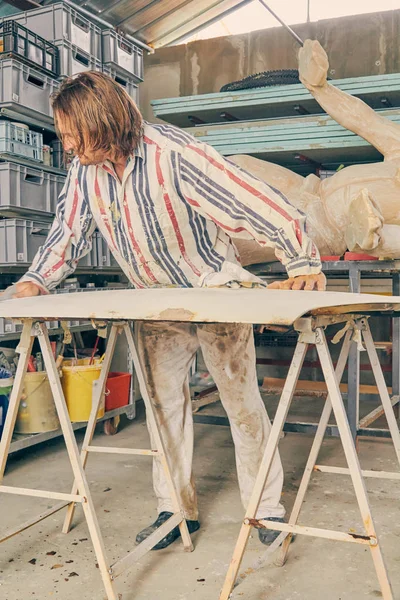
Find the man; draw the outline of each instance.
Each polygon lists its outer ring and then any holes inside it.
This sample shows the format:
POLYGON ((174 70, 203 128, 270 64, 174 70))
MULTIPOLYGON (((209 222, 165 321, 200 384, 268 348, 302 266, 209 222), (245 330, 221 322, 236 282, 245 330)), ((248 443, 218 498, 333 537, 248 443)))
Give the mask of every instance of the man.
MULTIPOLYGON (((17 285, 17 297, 46 294, 74 271, 80 258, 90 251, 92 234, 97 226, 130 282, 137 288, 156 286, 196 287, 241 283, 249 285, 262 282, 241 268, 232 238, 256 239, 260 245, 271 245, 288 270, 289 280, 274 286, 290 289, 324 290, 325 284, 317 249, 305 233, 305 217, 291 206, 282 194, 224 159, 213 149, 173 126, 145 124, 136 106, 120 86, 104 74, 88 71, 63 82, 52 101, 57 130, 65 150, 76 154, 58 203, 56 217, 48 237, 28 272, 17 285)), ((201 347, 206 364, 218 388, 232 427, 242 503, 247 505, 270 429, 268 417, 258 390, 252 329, 249 325, 169 323, 146 322, 139 327, 139 349, 177 490, 191 533, 199 528, 195 488, 192 478, 193 425, 187 377, 194 354, 201 347)), ((280 501, 284 473, 277 454, 265 489, 258 517, 282 521, 285 511, 280 501)), ((172 506, 160 464, 155 458, 153 472, 159 514, 156 522, 138 534, 137 541, 142 541, 171 516, 172 506)), ((180 535, 176 528, 154 548, 164 548, 180 535)), ((260 529, 260 540, 268 545, 279 533, 260 529)))

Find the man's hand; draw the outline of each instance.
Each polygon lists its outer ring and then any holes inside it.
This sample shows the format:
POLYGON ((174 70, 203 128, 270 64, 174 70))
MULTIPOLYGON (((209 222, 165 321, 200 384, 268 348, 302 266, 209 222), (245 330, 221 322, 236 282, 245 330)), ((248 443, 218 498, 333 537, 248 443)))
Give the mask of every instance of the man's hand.
POLYGON ((327 54, 318 41, 314 40, 306 40, 303 47, 300 49, 298 58, 299 64, 299 77, 301 81, 308 89, 316 87, 321 87, 326 83, 329 64, 327 54))
MULTIPOLYGON (((39 286, 32 282, 27 281, 25 282, 20 282, 11 287, 15 288, 12 298, 22 298, 26 297, 37 296, 41 294, 42 290, 39 286)), ((7 288, 5 291, 0 294, 0 300, 2 295, 8 296, 8 290, 11 288, 7 288)))
POLYGON ((324 291, 326 288, 326 276, 322 273, 316 274, 299 276, 290 278, 286 280, 282 281, 276 281, 266 286, 270 289, 297 290, 304 290, 311 291, 316 289, 318 291, 324 291))

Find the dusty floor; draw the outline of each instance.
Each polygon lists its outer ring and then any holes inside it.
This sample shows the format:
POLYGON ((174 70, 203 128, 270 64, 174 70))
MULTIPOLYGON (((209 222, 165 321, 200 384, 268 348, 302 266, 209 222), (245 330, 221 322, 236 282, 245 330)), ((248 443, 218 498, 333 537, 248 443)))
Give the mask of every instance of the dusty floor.
MULTIPOLYGON (((243 515, 237 487, 233 450, 229 428, 196 424, 195 472, 201 511, 202 529, 194 535, 195 551, 186 555, 178 542, 164 551, 149 553, 133 568, 118 580, 118 588, 125 600, 217 600, 243 515)), ((92 547, 82 513, 78 510, 73 531, 67 537, 61 533, 62 512, 2 544, 0 554, 0 599, 5 600, 55 599, 70 600, 103 600, 104 594, 92 547)), ((355 600, 381 598, 369 550, 361 546, 299 536, 291 548, 290 558, 284 568, 274 567, 272 558, 266 567, 243 581, 231 597, 235 600, 355 600)), ((154 520, 156 504, 152 491, 150 458, 144 457, 101 456, 91 455, 89 463, 88 476, 110 559, 114 560, 133 548, 136 532, 154 520)), ((348 477, 316 473, 300 521, 318 527, 362 531, 359 514, 348 477)), ((14 457, 9 462, 4 484, 70 492, 71 475, 62 442, 58 440, 14 457)), ((395 598, 400 598, 400 482, 371 480, 367 482, 371 504, 392 580, 395 598)), ((311 441, 311 437, 301 434, 289 434, 280 442, 286 477, 283 500, 287 507, 291 506, 311 441)), ((4 532, 50 506, 49 501, 4 495, 0 497, 0 531, 4 532)), ((396 470, 395 456, 389 441, 366 440, 360 442, 360 455, 363 468, 396 470)), ((112 439, 100 433, 96 436, 96 444, 138 447, 146 447, 149 441, 142 413, 136 421, 124 423, 119 434, 112 439)), ((319 463, 345 465, 338 439, 325 441, 319 463)), ((256 533, 251 539, 242 570, 253 564, 265 547, 260 546, 256 533)), ((296 401, 295 410, 302 421, 308 403, 304 399, 296 401)), ((217 406, 205 409, 221 415, 221 409, 217 406)))

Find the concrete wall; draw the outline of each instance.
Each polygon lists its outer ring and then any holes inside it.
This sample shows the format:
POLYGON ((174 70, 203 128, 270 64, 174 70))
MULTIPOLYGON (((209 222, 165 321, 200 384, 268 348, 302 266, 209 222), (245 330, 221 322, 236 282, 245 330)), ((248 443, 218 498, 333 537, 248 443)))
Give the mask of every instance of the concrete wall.
MULTIPOLYGON (((140 102, 145 118, 151 121, 155 119, 149 103, 153 99, 210 93, 219 91, 224 84, 264 70, 297 68, 298 45, 282 26, 241 35, 231 36, 193 42, 189 44, 163 48, 145 57, 145 81, 140 87, 140 102)), ((332 79, 396 72, 400 71, 399 33, 400 29, 400 10, 332 19, 292 27, 301 37, 318 39, 329 54, 332 79)))

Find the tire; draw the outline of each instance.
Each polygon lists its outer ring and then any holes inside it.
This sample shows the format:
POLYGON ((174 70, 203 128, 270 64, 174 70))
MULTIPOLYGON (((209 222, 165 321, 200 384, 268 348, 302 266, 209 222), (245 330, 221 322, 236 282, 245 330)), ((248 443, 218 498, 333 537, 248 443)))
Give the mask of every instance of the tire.
POLYGON ((228 92, 248 89, 271 86, 296 84, 300 83, 298 70, 294 69, 280 70, 267 71, 252 75, 249 76, 241 80, 225 84, 220 90, 220 92, 228 92))

